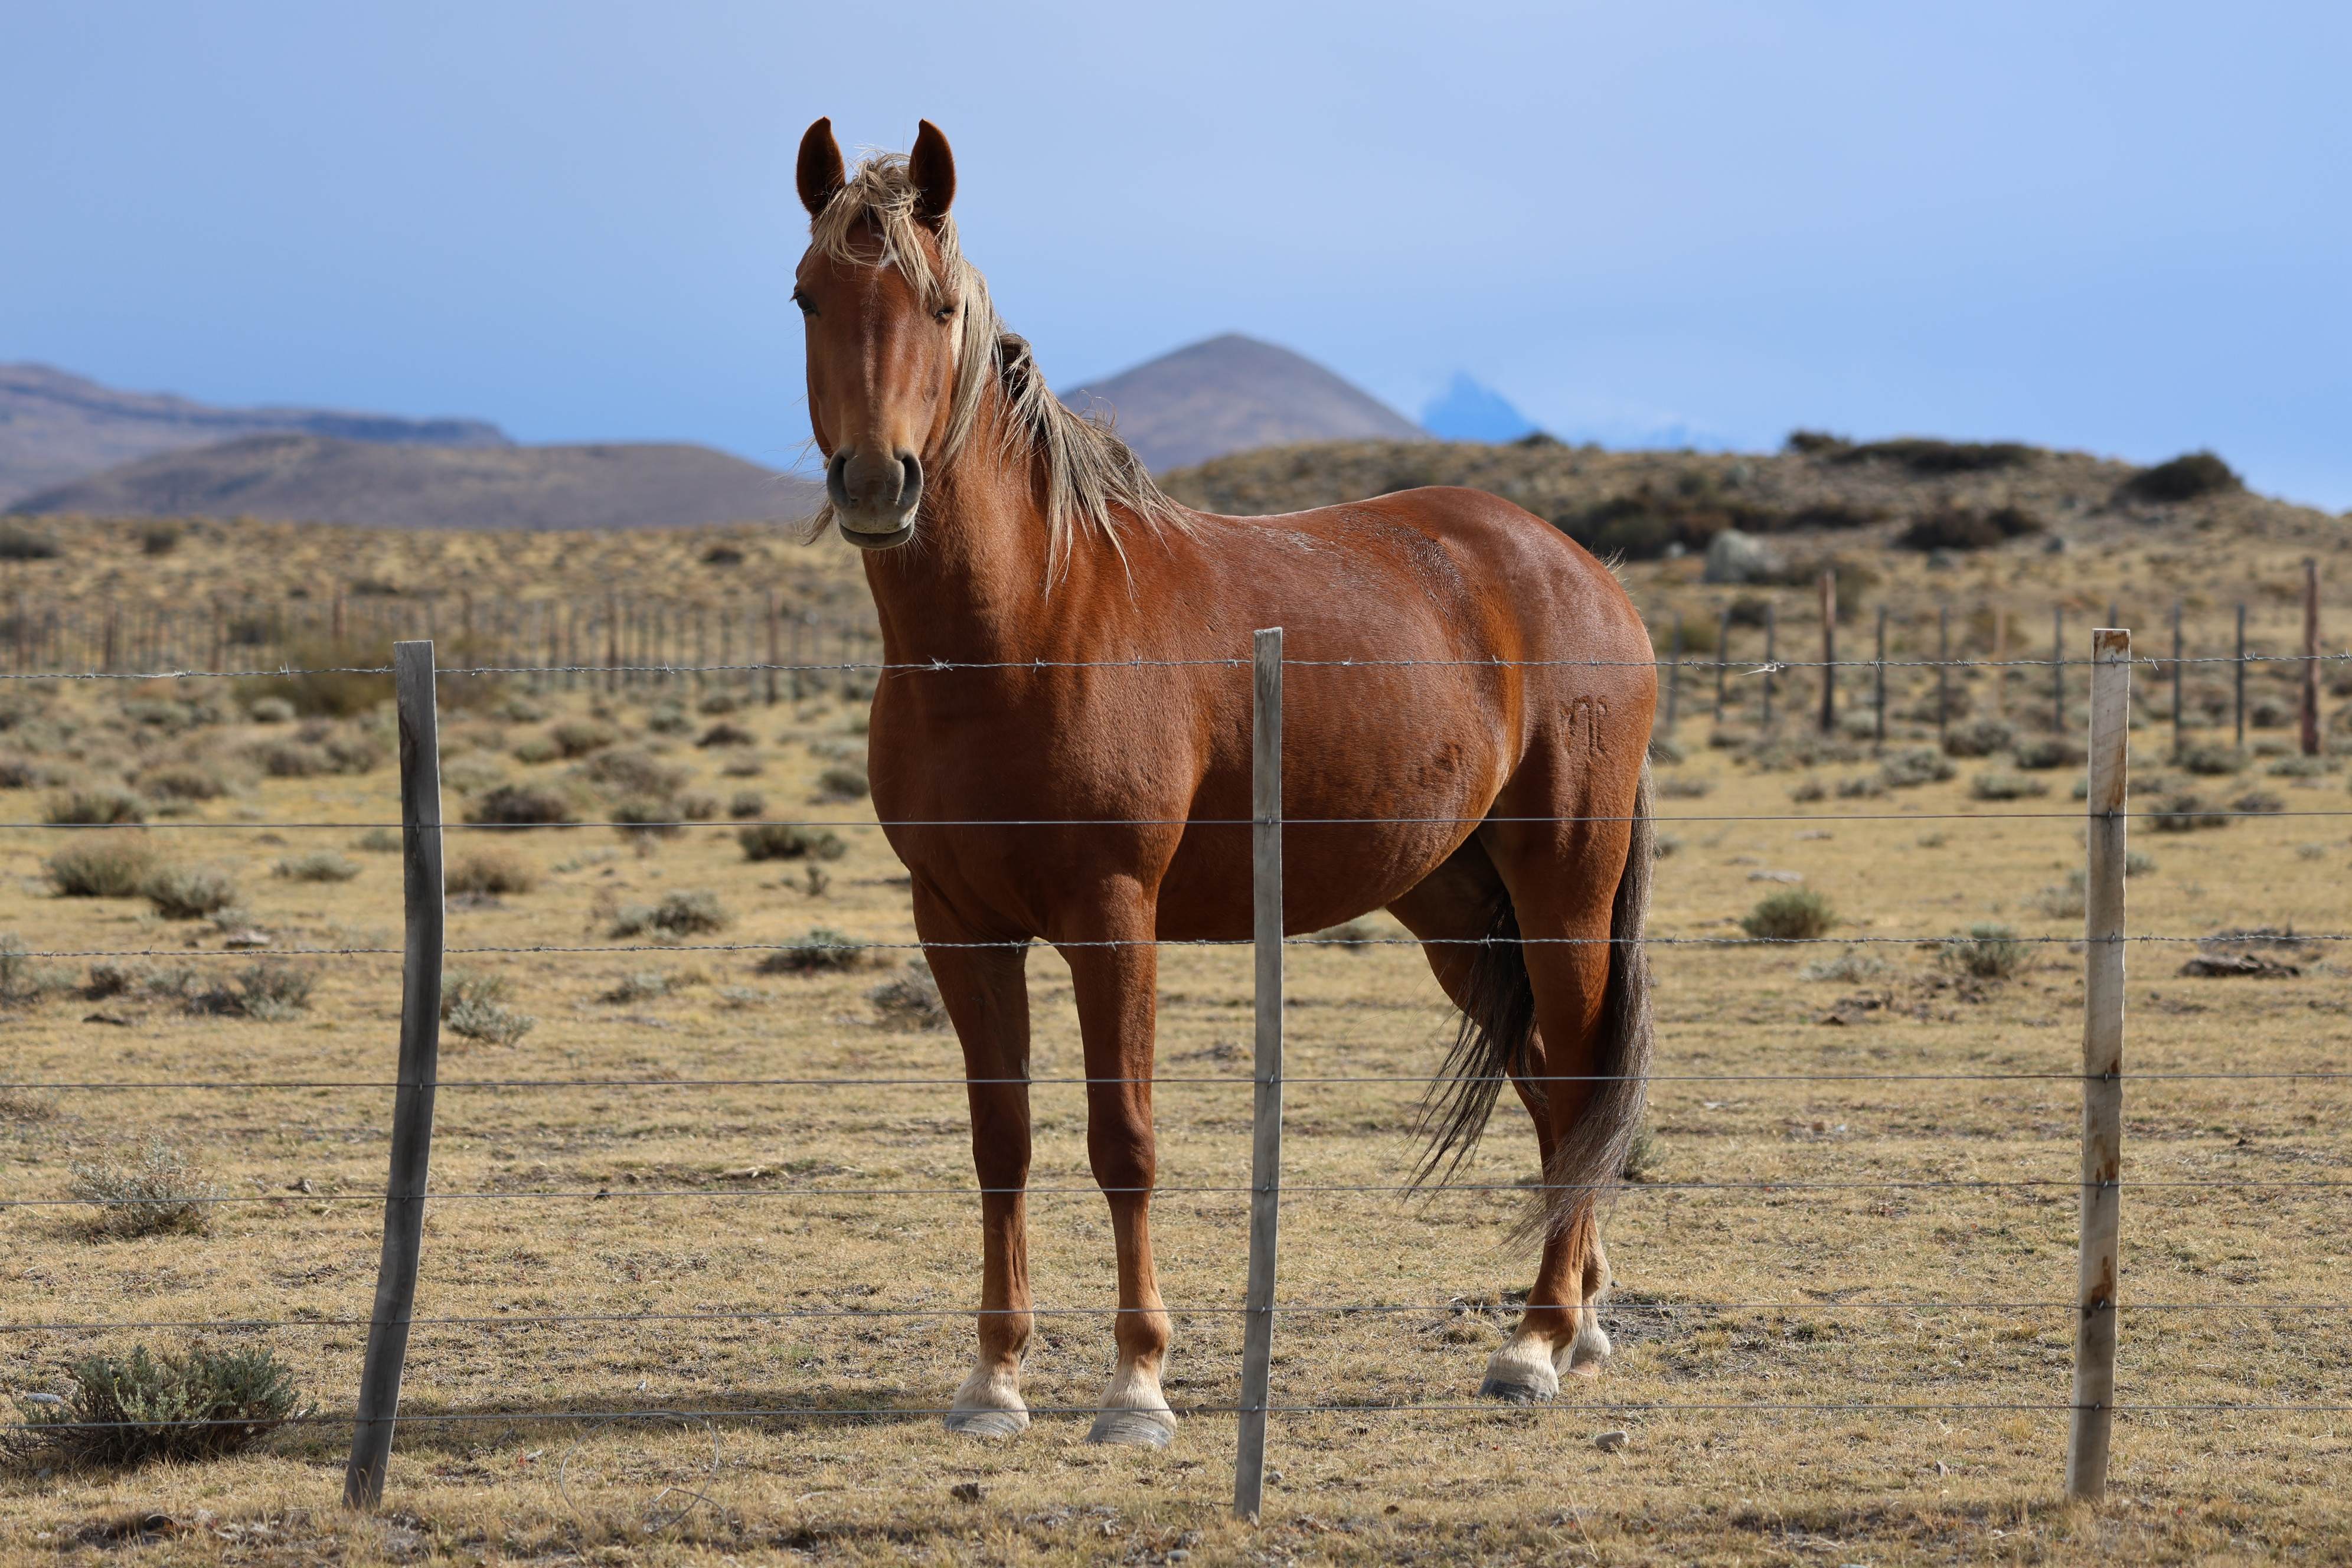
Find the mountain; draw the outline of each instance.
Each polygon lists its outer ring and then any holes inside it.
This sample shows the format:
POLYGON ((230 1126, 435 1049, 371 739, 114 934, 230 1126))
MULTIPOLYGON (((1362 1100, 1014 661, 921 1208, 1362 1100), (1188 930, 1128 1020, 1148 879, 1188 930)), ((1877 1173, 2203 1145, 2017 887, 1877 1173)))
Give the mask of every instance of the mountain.
POLYGON ((1255 447, 1326 440, 1422 438, 1425 433, 1394 410, 1319 365, 1290 351, 1237 334, 1225 334, 1174 351, 1102 382, 1074 388, 1063 400, 1078 412, 1109 411, 1119 433, 1154 471, 1172 468, 1255 447))
POLYGON ((265 434, 148 458, 23 498, 12 511, 120 516, 235 516, 393 527, 554 530, 800 520, 813 514, 824 496, 819 483, 776 473, 710 448, 683 444, 613 444, 558 446, 392 444, 296 434, 265 434))
POLYGON ((37 363, 0 364, 0 506, 117 465, 165 451, 204 446, 249 435, 281 431, 365 442, 467 447, 502 447, 509 439, 496 426, 472 419, 417 419, 298 407, 218 407, 168 395, 127 393, 37 363))
POLYGON ((1429 401, 1422 411, 1422 426, 1439 439, 1502 442, 1514 440, 1532 433, 1538 427, 1499 394, 1465 374, 1457 373, 1443 392, 1429 401))

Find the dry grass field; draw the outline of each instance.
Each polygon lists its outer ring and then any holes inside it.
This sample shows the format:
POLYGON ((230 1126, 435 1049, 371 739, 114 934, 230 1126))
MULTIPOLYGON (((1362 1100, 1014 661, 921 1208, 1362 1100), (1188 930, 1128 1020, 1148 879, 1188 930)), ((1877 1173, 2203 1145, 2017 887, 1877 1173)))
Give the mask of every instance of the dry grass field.
MULTIPOLYGON (((1994 921, 2033 939, 2079 936, 2074 767, 2028 770, 2005 748, 1919 784, 1924 677, 1898 669, 1891 744, 1806 740, 1811 674, 1788 673, 1779 743, 1751 744, 1756 678, 1737 675, 1727 745, 1709 745, 1711 673, 1685 689, 1654 932, 1729 937, 1759 898, 1801 886, 1834 906, 1831 942, 1801 947, 1661 946, 1654 1142, 1609 1221, 1617 1358, 1549 1409, 1478 1407, 1471 1395, 1532 1262, 1506 1245, 1533 1140, 1503 1114, 1466 1181, 1504 1189, 1396 1197, 1410 1166, 1412 1110, 1450 1023, 1416 951, 1376 941, 1293 949, 1277 1403, 1273 1430, 1266 1521, 1229 1521, 1248 1156, 1250 958, 1242 949, 1171 949, 1162 959, 1158 1247, 1178 1332, 1168 1392, 1188 1415, 1166 1454, 1088 1448, 1083 1415, 1049 1416, 1003 1447, 950 1438, 933 1418, 967 1364, 978 1247, 960 1067, 952 1037, 875 994, 909 973, 897 950, 846 969, 762 972, 772 949, 824 929, 877 943, 911 940, 903 875, 856 792, 864 704, 829 686, 772 708, 729 685, 444 690, 444 782, 452 821, 514 786, 548 791, 589 821, 654 805, 710 819, 650 835, 596 826, 450 833, 451 943, 451 963, 484 1005, 445 1037, 433 1187, 418 1315, 401 1427, 382 1519, 339 1509, 346 1424, 290 1426, 235 1458, 128 1471, 0 1467, 0 1562, 719 1561, 1885 1563, 2326 1562, 2352 1558, 2352 1238, 2344 1078, 2352 1037, 2351 959, 2336 942, 2143 944, 2130 959, 2124 1194, 2123 1400, 2109 1503, 2060 1503, 2073 1320, 2082 959, 2061 941, 1993 952, 1980 976, 1933 941, 1994 921), (838 858, 748 858, 729 812, 840 821, 838 858), (2295 973, 2211 979, 2179 973, 2197 953, 2255 952, 2295 973)), ((154 951, 120 969, 86 958, 0 960, 0 1078, 11 1083, 299 1084, 315 1087, 0 1089, 0 1199, 45 1201, 0 1211, 0 1394, 58 1391, 77 1357, 133 1345, 268 1346, 329 1417, 350 1410, 374 1279, 398 1000, 399 859, 382 847, 397 808, 383 716, 257 722, 263 684, 10 683, 1 739, 0 929, 36 952, 154 951), (123 1166, 160 1141, 217 1196, 201 1229, 117 1239, 72 1194, 78 1168, 123 1166), (214 916, 166 920, 150 897, 61 897, 48 862, 64 849, 142 845, 184 904, 227 900, 214 916), (139 793, 144 827, 33 828, 77 791, 139 793), (299 1004, 256 953, 375 949, 286 960, 311 981, 299 1004), (227 1319, 280 1325, 231 1330, 23 1327, 227 1319)), ((2352 828, 2341 771, 2304 767, 2270 711, 2248 756, 2172 764, 2155 673, 2142 670, 2134 795, 2267 795, 2283 807, 2189 832, 2134 831, 2133 930, 2197 938, 2236 930, 2352 932, 2352 828)), ((1092 1404, 1109 1364, 1109 1230, 1087 1164, 1067 971, 1042 950, 1032 961, 1039 1138, 1031 1221, 1041 1322, 1024 1390, 1038 1409, 1092 1404)), ((2051 599, 2147 605, 2190 595, 2204 636, 2242 593, 2282 650, 2298 546, 2202 562, 2183 543, 2143 541, 1885 568, 1913 658, 1927 605, 2007 603, 2044 637, 2051 599)), ((1645 607, 1706 619, 1725 595, 1675 560, 1628 570, 1645 607)), ((635 570, 685 573, 706 539, 644 535, 635 570)), ((1972 720, 1992 711, 1991 676, 1962 681, 1972 720)), ((822 551, 794 558, 825 584, 855 583, 822 551)), ((2021 721, 2047 672, 2025 670, 2007 700, 2021 721)))

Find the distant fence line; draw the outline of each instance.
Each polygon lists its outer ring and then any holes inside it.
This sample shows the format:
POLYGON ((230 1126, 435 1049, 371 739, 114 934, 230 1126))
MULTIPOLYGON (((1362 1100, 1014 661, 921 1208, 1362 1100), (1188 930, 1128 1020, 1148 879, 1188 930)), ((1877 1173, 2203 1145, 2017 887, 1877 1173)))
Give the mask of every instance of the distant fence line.
POLYGON ((18 588, 0 607, 0 658, 12 674, 281 668, 326 661, 338 651, 387 654, 394 640, 436 640, 469 663, 526 667, 532 689, 578 688, 585 668, 591 687, 726 684, 763 689, 770 702, 811 688, 820 677, 806 671, 683 669, 687 666, 815 666, 867 662, 879 646, 872 625, 788 605, 776 590, 709 601, 686 601, 614 592, 593 599, 527 599, 491 594, 389 595, 335 591, 317 595, 222 596, 194 604, 112 597, 47 602, 18 588))
MULTIPOLYGON (((369 655, 377 663, 395 640, 435 640, 462 664, 517 668, 530 689, 730 687, 773 702, 824 688, 859 692, 870 678, 824 667, 872 664, 879 640, 872 623, 787 605, 777 590, 690 600, 612 591, 596 597, 524 598, 488 593, 382 595, 348 587, 311 595, 222 595, 190 604, 126 597, 45 600, 19 586, 0 604, 0 664, 11 676, 239 668, 269 671, 369 655)), ((1810 587, 1720 585, 1727 595, 1710 616, 1649 608, 1649 624, 1662 667, 1660 731, 1670 735, 1691 716, 1774 729, 1787 723, 1885 743, 1890 721, 1936 724, 1940 742, 1953 721, 1988 718, 2063 736, 2090 692, 2089 661, 2066 654, 2071 635, 2099 614, 2056 602, 2023 614, 1998 596, 1954 600, 1922 615, 1843 602, 1833 571, 1810 587), (1890 654, 1968 664, 1969 653, 1990 656, 1977 693, 1940 667, 1926 692, 1914 674, 1897 674, 1906 689, 1889 689, 1890 654)), ((2245 603, 2211 609, 2193 622, 2175 597, 2148 651, 2159 664, 2138 703, 2169 718, 2177 752, 2190 728, 2228 726, 2242 749, 2249 728, 2294 727, 2305 754, 2325 749, 2317 564, 2306 559, 2297 625, 2255 628, 2245 603), (2191 697, 2183 661, 2212 665, 2227 689, 2208 679, 2191 697), (2272 665, 2271 691, 2249 690, 2249 672, 2272 665), (2292 698, 2276 689, 2282 668, 2297 685, 2292 698)), ((2111 603, 2099 625, 2116 626, 2127 612, 2111 603)))

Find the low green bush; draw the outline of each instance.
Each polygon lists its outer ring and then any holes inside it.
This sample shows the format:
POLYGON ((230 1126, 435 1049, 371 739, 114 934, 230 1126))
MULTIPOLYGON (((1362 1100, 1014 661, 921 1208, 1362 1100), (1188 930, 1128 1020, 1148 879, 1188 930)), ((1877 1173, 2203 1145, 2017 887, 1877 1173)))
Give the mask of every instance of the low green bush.
POLYGON ((1946 940, 1938 952, 1939 961, 1978 978, 2005 979, 2023 969, 2032 954, 2031 946, 2019 939, 2012 927, 1994 922, 1980 922, 1970 926, 1964 935, 1946 940))
POLYGON ((44 862, 45 873, 58 894, 63 897, 122 898, 136 897, 159 863, 155 848, 143 834, 125 832, 79 835, 44 862))
POLYGON ((645 935, 683 936, 716 932, 731 922, 717 894, 706 889, 671 891, 654 906, 626 905, 615 914, 609 934, 615 939, 645 935))
POLYGON ((1825 895, 1812 889, 1794 889, 1775 892, 1759 900, 1740 922, 1742 930, 1751 938, 1782 941, 1808 940, 1822 937, 1837 922, 1833 908, 1825 895))
POLYGON ((853 971, 866 965, 866 952, 841 931, 818 927, 788 946, 764 954, 755 967, 759 973, 803 975, 853 971))
POLYGON ((738 829, 737 837, 748 861, 800 859, 835 860, 847 852, 845 841, 829 829, 813 828, 788 823, 753 823, 738 829))
POLYGON ((51 1401, 17 1397, 23 1423, 0 1441, 21 1464, 46 1468, 131 1468, 156 1460, 192 1462, 234 1454, 303 1414, 292 1371, 267 1347, 197 1348, 155 1356, 142 1343, 127 1356, 92 1355, 77 1360, 68 1370, 70 1392, 51 1401))

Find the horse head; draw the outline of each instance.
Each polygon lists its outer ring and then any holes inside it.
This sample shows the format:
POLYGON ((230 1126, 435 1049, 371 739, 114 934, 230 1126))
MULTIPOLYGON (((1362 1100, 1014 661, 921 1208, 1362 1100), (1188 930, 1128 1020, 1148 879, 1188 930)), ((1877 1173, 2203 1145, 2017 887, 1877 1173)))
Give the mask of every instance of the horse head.
POLYGON ((869 160, 849 176, 828 119, 819 119, 806 132, 798 153, 796 186, 812 219, 812 242, 796 270, 793 299, 805 318, 808 404, 815 442, 824 458, 830 519, 847 541, 869 551, 894 548, 913 537, 929 468, 934 475, 961 439, 959 377, 993 345, 971 342, 976 325, 949 214, 956 182, 952 153, 938 128, 924 121, 910 155, 869 160))

